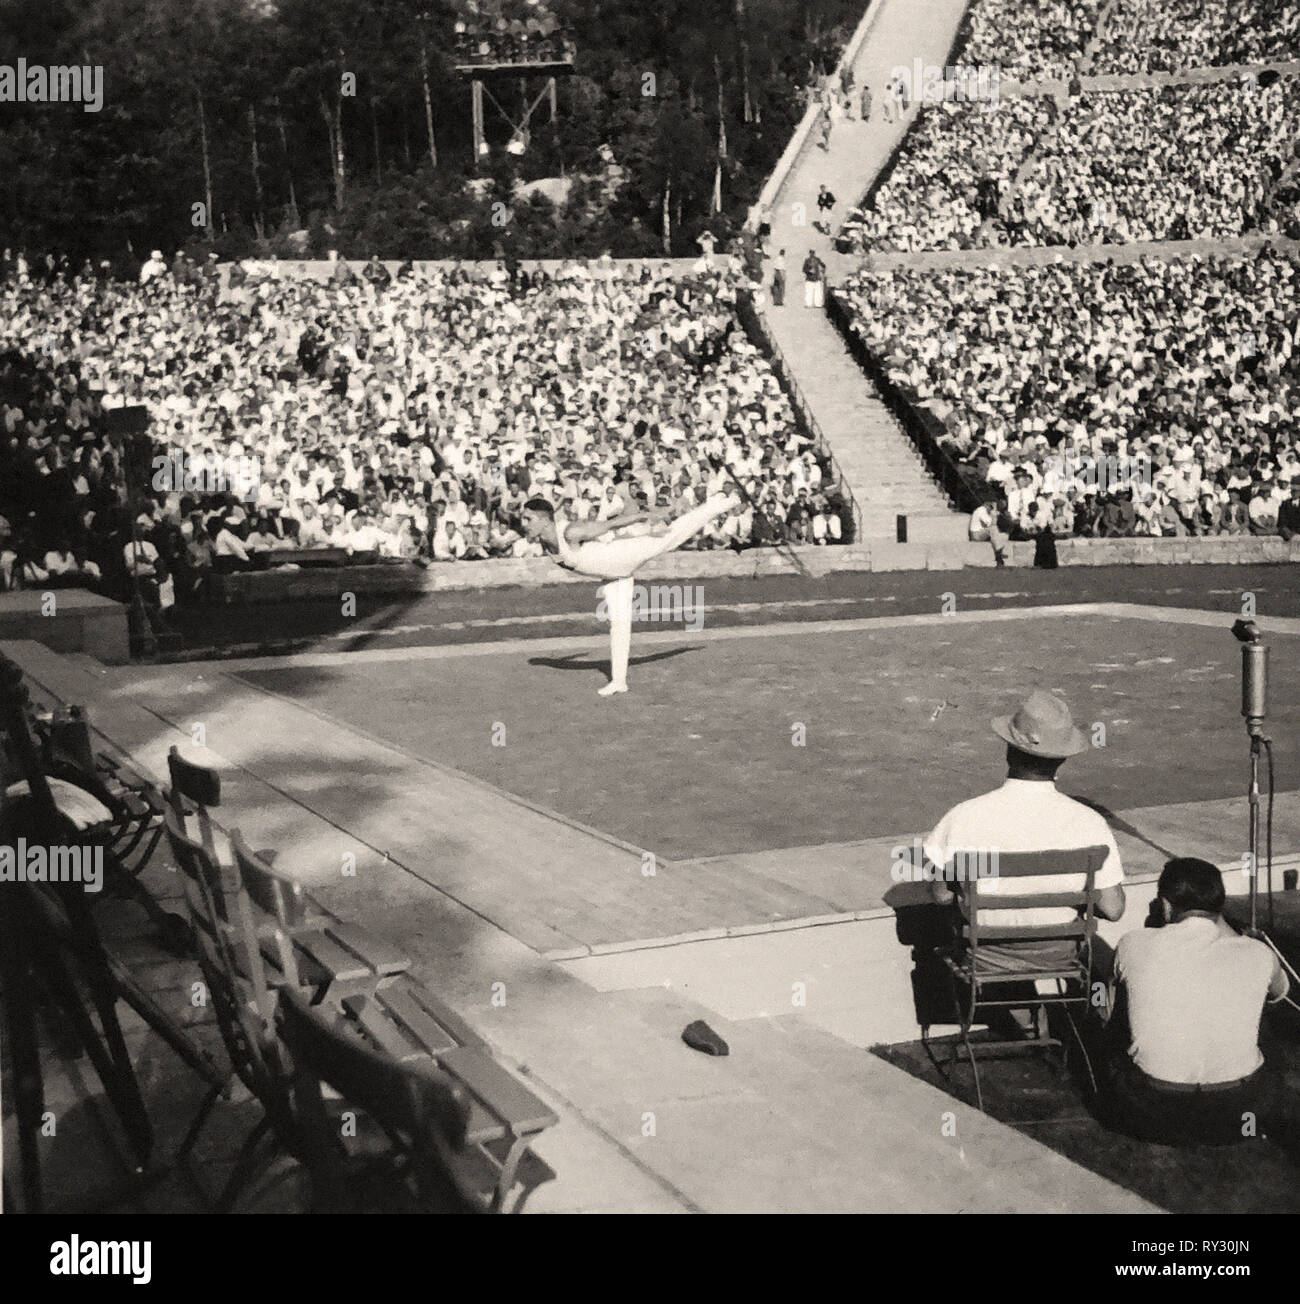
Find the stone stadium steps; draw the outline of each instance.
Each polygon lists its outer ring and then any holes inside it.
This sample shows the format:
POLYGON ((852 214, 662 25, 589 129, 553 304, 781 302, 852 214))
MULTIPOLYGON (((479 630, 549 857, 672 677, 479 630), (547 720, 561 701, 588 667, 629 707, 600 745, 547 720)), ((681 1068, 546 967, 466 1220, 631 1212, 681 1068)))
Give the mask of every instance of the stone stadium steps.
MULTIPOLYGON (((783 308, 766 304, 762 310, 769 330, 825 438, 862 514, 864 541, 894 544, 896 515, 909 517, 909 540, 932 542, 943 550, 965 544, 967 524, 929 474, 907 433, 897 424, 824 312, 803 307, 802 263, 811 249, 827 264, 829 285, 840 284, 855 262, 835 252, 831 236, 803 219, 817 213, 818 186, 825 182, 840 200, 830 222, 836 228, 898 146, 913 118, 890 122, 883 117, 880 97, 894 67, 911 66, 915 56, 936 67, 944 65, 966 10, 965 0, 930 0, 923 6, 875 0, 871 25, 853 63, 855 84, 875 89, 876 109, 870 123, 845 119, 833 128, 828 150, 808 142, 783 180, 772 207, 772 248, 786 250, 787 296, 783 308)), ((912 548, 912 558, 928 550, 912 548)))
POLYGON ((956 543, 965 539, 966 517, 954 510, 926 468, 915 445, 883 403, 873 385, 848 352, 834 327, 825 316, 797 306, 767 309, 768 323, 862 513, 864 539, 894 539, 896 515, 909 516, 909 538, 956 543))

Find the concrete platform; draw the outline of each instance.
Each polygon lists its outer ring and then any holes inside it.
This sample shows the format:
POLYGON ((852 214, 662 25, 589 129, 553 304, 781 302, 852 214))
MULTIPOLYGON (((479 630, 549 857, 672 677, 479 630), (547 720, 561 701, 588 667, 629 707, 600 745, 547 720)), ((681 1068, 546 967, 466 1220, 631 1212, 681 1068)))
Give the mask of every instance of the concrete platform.
POLYGON ((501 875, 505 852, 514 879, 562 885, 564 866, 551 859, 553 847, 568 845, 572 856, 609 853, 609 841, 565 824, 555 845, 537 840, 543 823, 499 825, 509 802, 450 811, 430 799, 447 777, 407 754, 229 680, 177 679, 173 671, 92 671, 29 643, 4 647, 47 692, 89 706, 96 728, 158 774, 171 743, 191 744, 203 724, 208 760, 223 770, 224 822, 241 826, 256 845, 272 846, 336 908, 409 949, 419 973, 487 1037, 502 1058, 531 1080, 566 1120, 538 1148, 560 1177, 537 1194, 536 1209, 575 1210, 644 1208, 722 1211, 1149 1211, 1147 1203, 875 1058, 790 1009, 734 1022, 710 1015, 733 1049, 728 1059, 701 1057, 680 1043, 680 1028, 704 1009, 685 992, 602 991, 539 954, 460 899, 475 880, 501 875), (342 874, 345 851, 357 856, 356 876, 342 874))
POLYGON ((0 640, 32 640, 61 653, 87 653, 105 664, 122 664, 130 660, 127 609, 123 604, 84 590, 59 588, 46 590, 33 589, 0 594, 0 640))

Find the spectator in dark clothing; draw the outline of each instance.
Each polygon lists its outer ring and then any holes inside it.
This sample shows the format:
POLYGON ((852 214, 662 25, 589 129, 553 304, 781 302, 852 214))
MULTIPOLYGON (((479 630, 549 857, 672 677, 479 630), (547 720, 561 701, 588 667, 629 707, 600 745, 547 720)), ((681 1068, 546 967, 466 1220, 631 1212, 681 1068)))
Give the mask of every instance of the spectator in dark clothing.
POLYGON ((1300 478, 1292 480, 1290 497, 1279 506, 1277 523, 1278 531, 1282 539, 1290 541, 1300 536, 1300 478))
POLYGON ((390 274, 379 260, 378 255, 374 254, 364 268, 362 274, 365 280, 377 291, 385 289, 391 284, 392 278, 390 274))
POLYGON ((810 540, 811 526, 811 510, 806 489, 800 489, 797 498, 790 508, 786 518, 787 536, 793 543, 806 543, 810 540))
POLYGON ((1054 535, 1050 520, 1039 511, 1040 503, 1034 502, 1028 507, 1029 527, 1027 533, 1035 542, 1034 568, 1053 569, 1059 567, 1054 535))
POLYGON ((1133 535, 1136 521, 1136 513, 1128 491, 1122 491, 1109 497, 1103 509, 1098 527, 1098 535, 1103 538, 1118 537, 1129 537, 1133 535))

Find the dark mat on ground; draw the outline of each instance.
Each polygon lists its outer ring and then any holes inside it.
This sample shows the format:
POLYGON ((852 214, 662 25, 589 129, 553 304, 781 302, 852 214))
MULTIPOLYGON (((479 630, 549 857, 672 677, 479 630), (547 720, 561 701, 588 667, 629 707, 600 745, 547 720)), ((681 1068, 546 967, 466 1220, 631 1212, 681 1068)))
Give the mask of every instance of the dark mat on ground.
MULTIPOLYGON (((808 579, 796 575, 750 578, 683 575, 683 581, 702 584, 711 627, 803 620, 934 613, 947 593, 954 595, 959 610, 1080 602, 1124 602, 1223 611, 1226 626, 1241 613, 1243 592, 1254 594, 1258 611, 1267 616, 1300 616, 1300 588, 1289 566, 1200 566, 1081 567, 1056 570, 852 572, 808 579)), ((332 651, 425 646, 532 636, 582 634, 597 630, 595 583, 445 591, 398 596, 358 593, 356 611, 344 617, 336 592, 315 598, 172 609, 169 619, 181 631, 187 656, 219 654, 222 649, 308 650, 332 651)))
MULTIPOLYGON (((595 695, 607 679, 608 645, 597 635, 568 654, 519 647, 507 653, 235 672, 255 685, 670 859, 770 850, 928 829, 949 806, 999 784, 1005 773, 1003 750, 988 725, 1034 685, 1063 692, 1086 732, 1105 725, 1105 743, 1070 762, 1063 786, 1115 810, 1237 796, 1243 788, 1239 648, 1226 629, 1097 616, 1026 618, 987 623, 834 630, 664 645, 633 642, 632 693, 613 701, 595 695)), ((1300 637, 1272 638, 1273 731, 1280 788, 1294 788, 1300 769, 1300 699, 1290 687, 1300 678, 1300 637)))

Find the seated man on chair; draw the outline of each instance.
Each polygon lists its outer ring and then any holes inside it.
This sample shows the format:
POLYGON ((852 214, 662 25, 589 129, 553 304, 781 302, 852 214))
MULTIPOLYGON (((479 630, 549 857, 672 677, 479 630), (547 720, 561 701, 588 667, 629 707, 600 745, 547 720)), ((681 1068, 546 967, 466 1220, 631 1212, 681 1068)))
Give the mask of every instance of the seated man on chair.
MULTIPOLYGON (((1068 705, 1051 693, 1035 689, 1013 716, 1000 716, 991 723, 995 734, 1007 743, 1007 780, 998 788, 953 807, 923 842, 924 855, 935 871, 935 900, 944 906, 953 900, 942 870, 955 855, 1028 852, 1065 852, 1086 846, 1107 846, 1108 855, 1092 886, 1098 893, 1096 911, 1104 919, 1118 919, 1124 912, 1124 873, 1114 835, 1100 814, 1056 789, 1056 773, 1067 758, 1087 749, 1087 739, 1075 728, 1068 705)), ((995 873, 978 886, 982 896, 1034 896, 1040 893, 1082 891, 1085 876, 1074 874, 1045 875, 1029 879, 999 879, 995 873)), ((1072 922, 1073 910, 1048 907, 1028 910, 1000 909, 995 912, 1004 925, 1047 925, 1072 922)), ((1007 943, 1008 949, 1025 944, 1007 943)))
POLYGON ((1167 1144, 1229 1144, 1268 1131, 1285 1145, 1296 1140, 1283 1115, 1295 1113, 1284 1105, 1282 1084, 1265 1062, 1257 1043, 1264 1004, 1285 998, 1289 982, 1276 956, 1266 943, 1239 934, 1222 917, 1225 893, 1221 872, 1205 860, 1178 857, 1164 865, 1148 929, 1131 931, 1121 939, 1116 950, 1114 1015, 1110 1028, 1120 1041, 1108 1074, 1107 1117, 1113 1126, 1140 1139, 1167 1144))
MULTIPOLYGON (((933 868, 935 901, 949 905, 952 890, 942 871, 955 858, 967 860, 1001 854, 1069 850, 1105 845, 1109 854, 1094 880, 1096 914, 1113 921, 1121 917, 1125 904, 1122 867, 1114 838, 1102 815, 1056 789, 1055 777, 1064 760, 1087 749, 1087 741, 1073 723, 1068 705, 1059 696, 1034 690, 1014 714, 993 719, 992 731, 1006 742, 1007 778, 1000 788, 957 805, 943 817, 923 842, 924 856, 933 868)), ((1009 908, 979 914, 997 914, 999 923, 1011 926, 1044 926, 1072 922, 1078 915, 1068 907, 1044 907, 1016 910, 1014 896, 1082 892, 1087 878, 1081 873, 998 879, 995 868, 991 878, 980 878, 980 896, 1007 897, 1009 908)), ((1049 966, 1058 958, 1072 958, 1077 944, 1070 939, 981 945, 980 963, 1005 972, 1049 966)), ((1094 963, 1107 970, 1104 957, 1094 951, 1094 963)))

